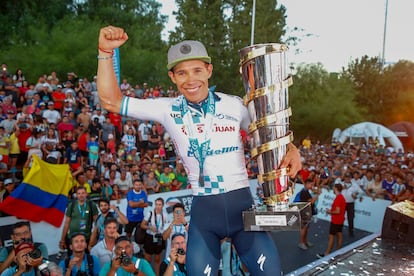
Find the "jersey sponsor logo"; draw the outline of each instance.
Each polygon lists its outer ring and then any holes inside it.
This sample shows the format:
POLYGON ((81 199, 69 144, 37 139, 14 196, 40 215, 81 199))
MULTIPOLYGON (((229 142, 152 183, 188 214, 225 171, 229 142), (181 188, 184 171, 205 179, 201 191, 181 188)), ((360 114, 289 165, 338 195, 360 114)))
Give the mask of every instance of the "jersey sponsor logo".
POLYGON ((208 263, 204 270, 204 275, 210 276, 211 275, 211 271, 212 269, 210 265, 208 263))
MULTIPOLYGON (((220 149, 212 149, 207 151, 207 156, 218 155, 227 153, 236 151, 240 148, 237 146, 231 146, 229 147, 224 147, 220 149)), ((190 146, 189 149, 187 153, 187 156, 192 157, 194 157, 194 151, 190 146)))
POLYGON ((218 114, 216 114, 216 116, 218 119, 222 119, 229 120, 237 122, 239 121, 238 119, 232 116, 220 113, 218 114))
POLYGON ((234 132, 236 131, 236 127, 233 125, 217 125, 216 123, 213 127, 213 132, 234 132))
POLYGON ((264 263, 266 260, 266 256, 265 256, 262 254, 261 254, 257 261, 257 264, 259 264, 261 272, 262 271, 264 271, 263 268, 264 263))
POLYGON ((182 117, 181 113, 170 113, 170 116, 173 118, 182 118, 182 117))

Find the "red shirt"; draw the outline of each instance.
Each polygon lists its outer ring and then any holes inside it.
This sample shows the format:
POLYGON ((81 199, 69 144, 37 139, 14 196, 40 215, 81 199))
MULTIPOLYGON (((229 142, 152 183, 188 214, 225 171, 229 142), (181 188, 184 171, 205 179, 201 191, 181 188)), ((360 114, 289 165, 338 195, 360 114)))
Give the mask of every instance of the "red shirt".
POLYGON ((61 110, 63 106, 63 103, 66 98, 66 96, 64 92, 60 91, 55 91, 52 93, 52 97, 54 102, 55 109, 61 110))
POLYGON ((78 141, 78 148, 83 151, 87 151, 87 143, 88 133, 86 132, 84 132, 79 136, 78 141))
POLYGON ((339 225, 343 225, 344 221, 345 221, 346 203, 344 196, 342 194, 338 194, 334 200, 332 204, 331 211, 337 210, 336 209, 338 206, 340 210, 340 213, 338 214, 331 214, 331 222, 334 224, 339 225))
POLYGON ((111 123, 115 126, 113 127, 118 127, 118 130, 121 134, 122 132, 122 117, 118 114, 114 113, 110 113, 109 115, 111 123))
POLYGON ((29 150, 26 146, 26 143, 29 138, 30 137, 32 133, 30 129, 26 129, 24 130, 20 129, 19 133, 17 137, 18 137, 18 143, 21 151, 26 152, 30 151, 29 150))

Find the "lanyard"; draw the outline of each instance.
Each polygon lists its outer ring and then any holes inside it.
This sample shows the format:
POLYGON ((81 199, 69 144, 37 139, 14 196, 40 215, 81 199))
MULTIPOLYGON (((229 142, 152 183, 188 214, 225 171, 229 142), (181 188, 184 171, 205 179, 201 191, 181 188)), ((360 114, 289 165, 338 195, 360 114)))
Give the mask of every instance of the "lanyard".
POLYGON ((79 212, 80 214, 82 219, 83 219, 85 218, 86 204, 84 203, 82 207, 81 207, 79 203, 78 202, 78 206, 79 212), (83 208, 84 206, 85 208, 83 208))
POLYGON ((192 151, 199 164, 199 183, 202 188, 204 185, 204 165, 207 154, 210 147, 210 134, 212 130, 213 120, 215 113, 215 103, 213 91, 214 91, 214 87, 209 89, 207 101, 207 106, 205 114, 206 124, 204 131, 204 137, 195 137, 198 132, 196 124, 195 124, 190 110, 189 109, 187 100, 183 96, 181 105, 182 109, 182 116, 184 124, 187 128, 189 139, 190 148, 192 151))

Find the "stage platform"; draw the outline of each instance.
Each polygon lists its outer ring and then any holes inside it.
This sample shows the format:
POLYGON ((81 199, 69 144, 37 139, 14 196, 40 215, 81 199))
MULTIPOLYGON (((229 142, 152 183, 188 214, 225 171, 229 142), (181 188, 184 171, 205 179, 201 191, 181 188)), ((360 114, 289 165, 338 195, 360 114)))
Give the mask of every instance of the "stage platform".
POLYGON ((342 249, 335 251, 321 259, 317 259, 297 269, 285 274, 289 276, 300 275, 339 275, 343 276, 360 275, 414 275, 414 245, 400 240, 382 239, 379 234, 371 234, 343 247, 342 249))

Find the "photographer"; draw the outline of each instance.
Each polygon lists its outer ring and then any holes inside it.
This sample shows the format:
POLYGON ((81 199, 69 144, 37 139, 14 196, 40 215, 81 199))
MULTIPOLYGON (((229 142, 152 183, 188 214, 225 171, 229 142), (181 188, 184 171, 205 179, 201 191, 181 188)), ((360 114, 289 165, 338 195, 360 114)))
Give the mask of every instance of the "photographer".
POLYGON ((70 240, 70 249, 72 253, 71 255, 60 262, 59 265, 62 269, 64 276, 95 276, 99 275, 100 268, 100 264, 99 259, 95 256, 85 253, 87 246, 85 233, 78 232, 80 233, 73 233, 70 240))
POLYGON ((184 235, 180 233, 177 233, 173 235, 171 243, 171 250, 169 256, 161 263, 159 271, 161 273, 158 275, 169 276, 176 276, 187 275, 186 266, 185 267, 186 259, 186 250, 187 252, 186 243, 186 239, 184 235))
POLYGON ((101 276, 115 276, 113 275, 122 276, 132 275, 145 276, 156 276, 150 264, 144 259, 140 259, 133 256, 133 245, 128 237, 124 236, 120 236, 115 240, 115 244, 114 257, 111 262, 108 262, 104 265, 99 274, 101 276))
POLYGON ((32 234, 29 222, 25 221, 14 223, 11 236, 14 246, 4 247, 0 249, 0 272, 4 271, 7 268, 14 265, 14 261, 16 256, 14 250, 20 243, 27 242, 33 244, 34 248, 38 249, 41 253, 39 257, 34 259, 32 257, 31 263, 35 266, 41 265, 43 258, 48 259, 48 250, 46 246, 42 243, 32 243, 32 234))
POLYGON ((40 250, 36 249, 35 248, 33 243, 24 241, 18 244, 14 249, 15 259, 16 265, 14 265, 5 270, 1 275, 4 276, 20 275, 27 276, 36 275, 37 267, 42 261, 40 250))
POLYGON ((162 231, 164 226, 167 222, 167 213, 163 210, 164 204, 163 198, 157 198, 155 201, 155 205, 154 210, 148 212, 145 217, 141 225, 142 229, 146 230, 145 238, 144 243, 144 256, 146 260, 150 263, 152 263, 152 256, 154 256, 154 269, 157 275, 160 275, 157 273, 161 262, 161 256, 162 252, 165 248, 165 242, 162 235, 162 231))

